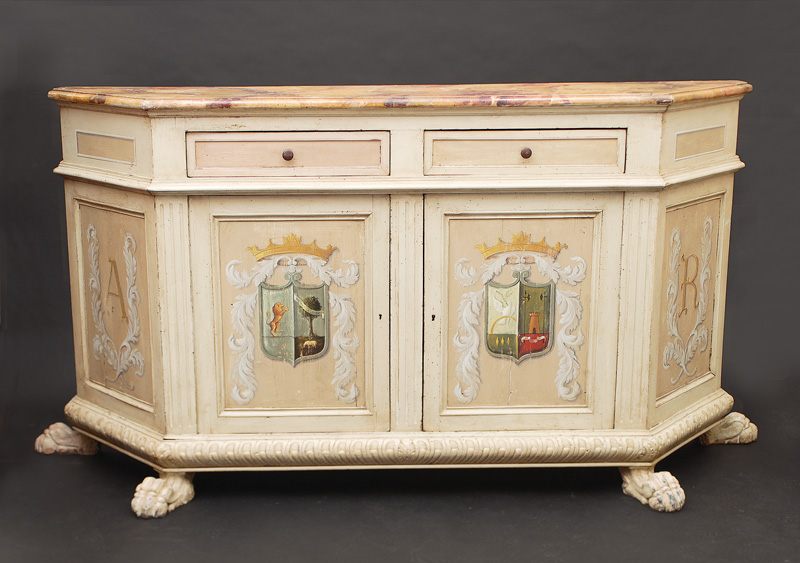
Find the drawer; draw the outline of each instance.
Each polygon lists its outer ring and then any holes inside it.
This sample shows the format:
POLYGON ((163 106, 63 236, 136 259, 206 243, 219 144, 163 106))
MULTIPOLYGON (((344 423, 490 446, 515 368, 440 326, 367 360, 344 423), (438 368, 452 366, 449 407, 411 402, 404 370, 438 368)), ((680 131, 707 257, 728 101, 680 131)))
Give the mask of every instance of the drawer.
POLYGON ((468 131, 425 131, 425 175, 493 174, 512 175, 598 173, 622 174, 625 169, 626 129, 578 129, 574 130, 490 130, 468 131))
POLYGON ((188 132, 186 137, 187 145, 187 172, 189 177, 250 177, 273 176, 342 176, 389 175, 389 131, 338 131, 327 132, 188 132))

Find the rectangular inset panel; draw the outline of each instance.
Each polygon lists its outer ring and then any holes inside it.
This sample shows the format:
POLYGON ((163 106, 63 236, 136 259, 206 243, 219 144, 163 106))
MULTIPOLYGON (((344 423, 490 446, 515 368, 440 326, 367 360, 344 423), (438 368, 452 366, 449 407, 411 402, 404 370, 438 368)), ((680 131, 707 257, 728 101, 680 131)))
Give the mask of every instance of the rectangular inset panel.
POLYGON ((313 213, 307 200, 288 197, 261 197, 247 201, 219 198, 191 200, 193 222, 208 221, 206 245, 211 266, 205 275, 192 277, 201 302, 215 303, 214 315, 196 308, 197 360, 201 365, 198 386, 206 432, 387 430, 389 421, 388 322, 388 198, 375 198, 355 198, 350 203, 315 200, 313 213))
POLYGON ((153 364, 150 336, 150 301, 147 266, 148 262, 145 217, 140 213, 78 201, 78 228, 79 246, 82 250, 82 281, 85 325, 82 338, 86 384, 92 388, 149 412, 154 411, 153 364))
POLYGON ((664 278, 662 282, 662 294, 658 301, 662 314, 658 348, 661 358, 656 381, 656 398, 661 399, 701 379, 711 377, 712 334, 717 276, 718 243, 721 195, 685 205, 678 205, 667 209, 665 231, 667 237, 664 250, 664 278))
POLYGON ((514 175, 560 173, 623 173, 625 165, 625 146, 626 130, 622 129, 605 130, 465 131, 425 131, 425 174, 510 174, 514 175))
POLYGON ((389 133, 385 131, 372 132, 286 132, 276 133, 256 132, 234 133, 187 133, 187 169, 189 177, 216 176, 337 176, 364 175, 389 175, 389 133))
POLYGON ((134 139, 130 138, 76 131, 77 151, 77 155, 80 156, 127 163, 131 164, 135 163, 135 144, 134 139))
POLYGON ((458 196, 427 198, 432 204, 426 214, 426 259, 425 430, 477 430, 610 427, 613 417, 613 396, 617 322, 619 245, 621 198, 597 195, 579 200, 570 197, 500 196, 474 201, 458 196))
POLYGON ((676 139, 675 160, 701 155, 724 150, 725 144, 725 125, 697 130, 678 133, 676 139))

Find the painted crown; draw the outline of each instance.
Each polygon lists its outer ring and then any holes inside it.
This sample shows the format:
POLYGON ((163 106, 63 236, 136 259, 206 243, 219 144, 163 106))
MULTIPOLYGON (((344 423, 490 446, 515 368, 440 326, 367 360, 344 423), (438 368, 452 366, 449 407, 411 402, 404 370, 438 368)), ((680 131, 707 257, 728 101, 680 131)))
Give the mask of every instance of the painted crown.
POLYGON ((505 252, 513 252, 528 251, 546 255, 553 259, 557 257, 561 250, 567 246, 566 244, 558 243, 554 246, 547 245, 544 236, 540 242, 532 242, 531 235, 521 232, 513 236, 510 243, 498 238, 498 243, 492 247, 488 247, 484 242, 475 247, 481 251, 485 259, 497 254, 505 252))
POLYGON ((316 245, 316 239, 310 244, 303 244, 300 237, 292 233, 287 236, 283 236, 283 240, 281 244, 274 244, 270 238, 267 248, 259 249, 256 245, 246 248, 259 260, 273 255, 286 254, 303 254, 317 256, 327 261, 332 253, 337 248, 329 244, 325 250, 316 245))

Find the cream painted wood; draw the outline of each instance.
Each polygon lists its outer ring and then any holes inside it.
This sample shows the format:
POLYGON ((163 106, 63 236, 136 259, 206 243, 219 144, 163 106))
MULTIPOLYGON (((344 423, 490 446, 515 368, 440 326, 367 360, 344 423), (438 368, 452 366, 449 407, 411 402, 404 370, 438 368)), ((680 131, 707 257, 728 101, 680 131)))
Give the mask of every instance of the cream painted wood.
POLYGON ((661 172, 668 173, 683 169, 707 166, 712 163, 727 160, 736 159, 736 149, 738 104, 736 100, 713 105, 704 104, 690 105, 684 108, 678 108, 665 114, 661 151, 661 172))
POLYGON ((59 89, 50 94, 61 106, 64 158, 55 171, 64 176, 78 395, 64 409, 75 429, 50 427, 37 441, 37 449, 65 453, 101 442, 153 467, 160 475, 139 485, 131 506, 139 517, 159 517, 192 499, 191 476, 200 471, 405 467, 531 467, 560 465, 621 467, 625 492, 657 510, 680 510, 685 494, 674 476, 654 470, 656 463, 697 436, 709 443, 748 443, 758 435, 754 424, 731 409, 734 400, 721 389, 721 363, 733 172, 744 166, 735 153, 738 103, 749 84, 718 82, 543 85, 408 86, 407 97, 394 87, 335 87, 188 89, 59 89), (306 319, 310 331, 278 353, 273 346, 286 322, 275 312, 283 286, 316 293, 327 307, 324 334, 314 308, 306 319), (517 280, 553 308, 529 314, 531 324, 514 329, 541 348, 504 340, 503 298, 517 280), (679 315, 672 287, 689 288, 686 311, 679 315), (705 314, 692 293, 694 283, 703 290, 705 314), (692 328, 699 341, 695 351, 685 345, 692 328), (708 263, 707 285, 693 278, 708 263), (530 144, 530 161, 519 153, 530 144))
POLYGON ((150 122, 146 117, 124 114, 110 114, 103 112, 72 108, 64 108, 61 113, 63 163, 89 169, 100 170, 135 178, 152 178, 153 165, 152 140, 150 122))
POLYGON ((159 332, 158 282, 156 256, 152 250, 156 247, 155 223, 151 197, 68 180, 65 185, 69 252, 72 266, 70 272, 76 376, 79 396, 155 430, 164 432, 164 395, 160 383, 162 375, 159 332), (119 378, 109 363, 109 354, 119 355, 129 334, 132 310, 124 310, 129 292, 125 253, 125 236, 133 233, 136 247, 132 254, 136 262, 136 276, 134 280, 140 300, 138 304, 139 329, 130 349, 141 352, 143 363, 141 376, 136 375, 137 367, 132 365, 119 378), (90 228, 96 228, 104 237, 98 249, 97 261, 99 283, 97 299, 99 315, 112 342, 95 354, 94 343, 102 335, 93 316, 93 294, 90 284, 92 269, 90 228))
POLYGON ((423 331, 424 321, 423 306, 424 236, 423 223, 424 203, 423 196, 394 196, 391 201, 391 232, 396 234, 391 239, 391 332, 390 348, 391 384, 391 430, 396 431, 418 431, 422 429, 423 365, 423 331))
POLYGON ((626 133, 624 129, 611 130, 552 130, 508 131, 500 130, 466 131, 425 131, 425 174, 464 174, 534 174, 621 173, 625 171, 626 133), (524 149, 530 150, 530 155, 526 157, 521 154, 524 149))
MULTIPOLYGON (((542 195, 491 195, 483 196, 427 196, 425 220, 425 406, 424 425, 425 430, 526 430, 542 428, 609 428, 613 425, 618 306, 619 257, 622 222, 622 198, 620 194, 562 195, 556 198, 542 195), (573 331, 553 331, 550 352, 516 363, 511 359, 490 356, 482 330, 473 352, 454 344, 455 339, 466 339, 470 329, 464 326, 462 312, 476 291, 478 308, 483 316, 490 304, 484 290, 484 277, 467 284, 459 279, 458 267, 486 271, 476 247, 483 242, 490 246, 497 240, 509 241, 518 232, 528 233, 535 242, 546 237, 548 245, 567 244, 552 265, 535 265, 529 277, 530 282, 545 283, 551 280, 536 271, 538 267, 561 268, 562 275, 555 285, 555 296, 576 293, 575 312, 579 319, 573 331), (577 396, 566 398, 554 381, 561 377, 561 364, 574 352, 577 364, 566 386, 574 385, 577 396), (476 390, 476 397, 458 397, 468 379, 476 390), (478 365, 469 375, 463 366, 472 352, 478 365), (565 284, 570 269, 580 270, 582 263, 586 273, 565 284), (567 343, 572 339, 586 341, 571 348, 567 343)), ((573 311, 570 304, 554 298, 552 322, 562 328, 573 311)), ((497 283, 512 283, 511 271, 524 253, 507 255, 505 273, 494 278, 497 283)))
POLYGON ((336 132, 283 132, 277 133, 243 132, 210 133, 194 132, 187 133, 187 169, 189 177, 202 176, 220 177, 225 176, 337 176, 389 175, 389 133, 385 131, 368 132, 340 131, 336 132))
POLYGON ((195 332, 192 315, 192 291, 190 254, 187 250, 190 241, 188 216, 189 212, 188 197, 161 197, 155 202, 159 245, 158 258, 160 276, 159 298, 161 317, 161 338, 164 361, 164 391, 167 432, 173 435, 197 432, 196 380, 194 367, 195 361, 193 342, 195 332))
MULTIPOLYGON (((673 361, 668 370, 663 367, 664 346, 670 339, 667 334, 667 312, 663 305, 654 307, 653 335, 659 335, 658 344, 651 348, 651 381, 653 386, 649 394, 650 425, 655 424, 720 387, 725 306, 724 299, 726 288, 733 178, 728 174, 688 184, 664 193, 662 198, 661 219, 667 227, 666 214, 701 207, 703 217, 710 215, 713 221, 711 250, 708 311, 703 326, 708 327, 709 334, 705 353, 702 345, 692 361, 687 364, 690 369, 697 368, 697 374, 691 377, 682 376, 676 385, 669 381, 678 371, 673 361), (662 386, 668 391, 659 393, 658 379, 663 379, 662 386)), ((661 271, 654 286, 657 297, 655 303, 659 303, 666 295, 669 275, 668 268, 671 232, 665 231, 662 244, 657 246, 657 258, 661 271)), ((702 227, 695 222, 687 225, 681 225, 683 244, 693 244, 694 248, 687 245, 686 252, 693 250, 700 254, 702 246, 698 240, 702 235, 702 227)), ((690 322, 695 320, 697 310, 691 303, 692 294, 688 290, 687 316, 690 322)), ((679 324, 679 331, 686 340, 692 326, 679 324)))
MULTIPOLYGON (((389 199, 384 196, 349 197, 347 201, 321 198, 310 208, 304 199, 282 196, 261 196, 253 198, 216 198, 194 197, 190 198, 191 263, 208 274, 194 279, 194 298, 214 306, 194 308, 195 326, 207 328, 195 331, 199 430, 206 433, 307 432, 322 428, 329 431, 389 430, 389 199), (352 300, 354 308, 354 382, 358 395, 353 401, 338 400, 332 383, 340 363, 347 361, 331 349, 321 359, 294 365, 264 356, 257 345, 249 358, 242 358, 230 347, 230 338, 243 338, 231 323, 232 305, 256 289, 258 279, 239 290, 229 282, 231 269, 243 272, 259 266, 248 247, 262 247, 295 233, 307 244, 314 240, 322 247, 330 244, 338 248, 329 261, 334 270, 348 270, 351 259, 359 271, 357 281, 349 287, 330 286, 330 290, 352 300), (253 363, 254 395, 252 399, 236 400, 232 373, 241 361, 253 363)), ((284 275, 289 270, 281 263, 274 274, 262 280, 273 285, 285 284, 284 275)), ((301 283, 314 285, 320 281, 305 268, 301 283)))

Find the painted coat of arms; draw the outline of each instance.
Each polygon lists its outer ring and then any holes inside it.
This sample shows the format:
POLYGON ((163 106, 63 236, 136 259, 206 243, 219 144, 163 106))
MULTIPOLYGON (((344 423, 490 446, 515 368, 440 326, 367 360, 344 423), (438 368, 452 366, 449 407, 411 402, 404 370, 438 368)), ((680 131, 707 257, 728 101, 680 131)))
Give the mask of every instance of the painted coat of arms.
POLYGON ((555 287, 552 282, 544 284, 527 283, 528 272, 514 272, 515 281, 510 284, 501 284, 491 281, 485 284, 486 300, 485 339, 487 348, 492 355, 501 357, 506 356, 513 358, 518 363, 527 358, 546 354, 550 349, 552 341, 552 322, 555 287))
POLYGON ((279 360, 283 360, 295 365, 299 362, 321 356, 328 350, 328 286, 324 284, 313 286, 299 284, 299 274, 288 274, 289 283, 281 286, 277 286, 261 283, 259 287, 260 338, 262 350, 267 357, 279 360))
POLYGON ((242 406, 253 400, 259 383, 254 369, 257 340, 264 355, 274 361, 284 361, 296 366, 299 362, 321 358, 330 348, 334 355, 334 369, 331 380, 335 397, 344 404, 354 404, 360 392, 356 384, 357 367, 354 356, 359 346, 359 338, 353 334, 356 320, 356 308, 350 296, 331 289, 335 287, 348 288, 359 282, 359 268, 354 260, 341 260, 345 268, 335 269, 329 264, 330 255, 337 249, 331 245, 321 249, 315 242, 304 244, 299 236, 289 233, 279 245, 270 241, 264 249, 253 245, 247 249, 256 257, 256 265, 247 273, 239 269, 240 261, 232 260, 227 264, 226 275, 229 284, 242 291, 257 284, 255 291, 238 295, 231 309, 233 331, 227 342, 234 355, 231 397, 242 406), (283 270, 287 283, 280 285, 267 283, 272 275, 283 270), (309 273, 322 282, 315 285, 302 283, 304 273, 309 273))
POLYGON ((552 247, 544 241, 533 241, 530 234, 519 232, 508 243, 501 239, 491 248, 484 243, 476 246, 485 258, 479 270, 467 265, 469 258, 457 259, 454 271, 455 280, 466 288, 480 281, 484 287, 476 291, 465 291, 457 311, 458 331, 452 340, 457 350, 455 397, 462 403, 469 403, 475 400, 482 384, 479 354, 482 342, 492 356, 512 360, 519 364, 527 359, 545 355, 557 347, 559 359, 555 380, 558 396, 565 401, 574 401, 583 393, 578 380, 580 369, 577 352, 584 340, 579 325, 583 311, 579 293, 562 287, 579 285, 586 278, 586 261, 580 257, 572 257, 573 265, 558 264, 557 257, 566 245, 559 243, 552 247), (514 280, 507 285, 494 281, 508 267, 514 280), (528 276, 535 270, 548 281, 544 283, 531 283, 528 276), (484 327, 481 332, 481 315, 484 327))

